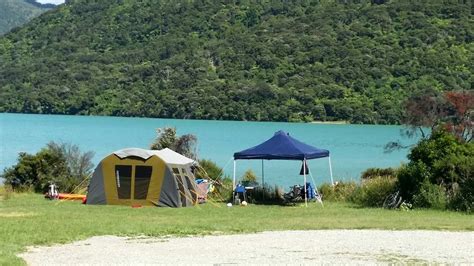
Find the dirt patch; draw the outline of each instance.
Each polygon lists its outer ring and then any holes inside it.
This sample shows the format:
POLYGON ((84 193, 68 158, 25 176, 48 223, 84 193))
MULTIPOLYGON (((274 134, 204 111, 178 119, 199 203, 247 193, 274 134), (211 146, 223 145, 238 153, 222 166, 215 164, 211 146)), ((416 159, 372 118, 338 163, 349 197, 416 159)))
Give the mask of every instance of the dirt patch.
POLYGON ((67 264, 194 264, 282 264, 375 263, 433 263, 470 264, 474 263, 474 232, 406 231, 358 230, 317 230, 315 231, 285 231, 265 232, 254 234, 212 236, 175 238, 131 238, 111 236, 100 236, 69 244, 49 247, 31 247, 27 252, 19 255, 30 265, 67 264))
POLYGON ((27 212, 6 212, 4 213, 0 213, 0 217, 3 218, 12 218, 25 217, 29 217, 37 215, 35 214, 37 213, 27 212))

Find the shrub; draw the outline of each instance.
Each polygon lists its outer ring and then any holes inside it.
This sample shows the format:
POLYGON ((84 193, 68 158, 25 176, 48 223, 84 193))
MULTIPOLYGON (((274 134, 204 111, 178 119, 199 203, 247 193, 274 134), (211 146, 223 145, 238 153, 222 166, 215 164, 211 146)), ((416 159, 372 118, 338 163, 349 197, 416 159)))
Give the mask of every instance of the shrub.
POLYGON ((420 187, 419 191, 413 198, 413 203, 414 207, 429 208, 440 209, 442 210, 446 208, 446 202, 447 202, 445 189, 440 185, 433 184, 426 178, 422 183, 420 187))
POLYGON ((92 159, 94 155, 93 151, 81 152, 78 146, 68 143, 60 143, 50 142, 46 147, 54 154, 62 154, 66 162, 69 174, 64 176, 64 178, 60 179, 53 180, 59 187, 62 191, 71 192, 76 191, 81 188, 85 188, 86 184, 81 184, 81 182, 88 177, 89 177, 93 170, 94 164, 93 166, 92 159))
POLYGON ((473 163, 474 158, 471 157, 467 162, 458 166, 464 170, 459 171, 464 174, 459 178, 459 183, 453 187, 451 194, 451 199, 448 204, 448 208, 453 210, 464 211, 471 213, 474 209, 474 161, 473 163))
POLYGON ((330 184, 325 183, 321 185, 318 190, 318 191, 321 195, 323 200, 334 201, 349 201, 353 193, 357 187, 357 184, 354 182, 338 182, 333 186, 330 184))
POLYGON ((259 204, 282 204, 283 202, 283 193, 282 189, 277 186, 271 187, 267 185, 262 186, 264 187, 256 187, 253 191, 248 194, 250 197, 252 201, 252 203, 259 204))
POLYGON ((242 179, 243 182, 256 182, 257 178, 256 174, 250 169, 248 170, 244 173, 244 174, 241 179, 242 179))
POLYGON ((7 185, 5 186, 0 186, 0 200, 7 200, 11 198, 13 194, 13 190, 12 190, 11 186, 7 185))
MULTIPOLYGON (((453 182, 457 182, 460 174, 458 171, 457 166, 459 165, 457 161, 467 157, 472 159, 474 156, 474 144, 470 143, 464 143, 452 135, 442 130, 437 130, 432 133, 429 139, 425 139, 412 149, 408 157, 412 163, 423 162, 431 173, 430 178, 430 182, 434 184, 452 184, 453 182)), ((424 181, 423 178, 420 183, 424 181)))
POLYGON ((168 148, 177 152, 183 155, 194 159, 197 158, 196 153, 197 137, 192 134, 188 134, 180 136, 177 136, 176 132, 176 128, 172 127, 166 127, 160 128, 156 129, 157 135, 150 147, 153 150, 158 150, 168 148))
POLYGON ((220 167, 214 162, 210 160, 203 159, 198 161, 199 162, 199 166, 195 172, 195 177, 205 179, 220 180, 222 179, 223 171, 224 170, 220 167))
POLYGON ((377 177, 379 178, 374 178, 363 181, 361 185, 356 188, 352 194, 350 200, 360 205, 370 207, 382 207, 385 200, 389 195, 395 192, 396 188, 396 179, 392 178, 384 177, 377 177))
POLYGON ((391 168, 369 168, 363 172, 361 176, 361 179, 369 179, 379 177, 395 177, 397 173, 397 172, 395 169, 391 168))
POLYGON ((215 183, 215 188, 214 192, 210 193, 209 196, 210 199, 221 202, 228 202, 232 200, 232 195, 233 191, 232 184, 233 183, 232 179, 228 177, 224 177, 217 183, 215 183))
POLYGON ((400 194, 403 199, 411 203, 413 196, 417 194, 420 186, 424 179, 430 179, 431 175, 427 166, 422 162, 412 162, 407 165, 403 165, 399 170, 397 176, 397 185, 400 190, 400 194))
POLYGON ((472 209, 472 186, 469 180, 474 174, 474 144, 465 142, 446 132, 440 129, 433 131, 430 137, 419 142, 411 151, 408 157, 411 161, 399 170, 398 175, 398 185, 403 199, 413 203, 418 207, 430 207, 444 209, 448 200, 448 207, 452 209, 468 211, 472 209))
POLYGON ((69 144, 59 144, 51 142, 44 148, 34 155, 23 153, 19 153, 18 163, 10 168, 5 169, 3 176, 5 180, 5 184, 10 185, 15 191, 26 191, 31 190, 42 193, 46 191, 50 183, 56 183, 62 192, 71 192, 91 173, 93 165, 90 161, 93 155, 91 152, 81 153, 77 146, 69 144))

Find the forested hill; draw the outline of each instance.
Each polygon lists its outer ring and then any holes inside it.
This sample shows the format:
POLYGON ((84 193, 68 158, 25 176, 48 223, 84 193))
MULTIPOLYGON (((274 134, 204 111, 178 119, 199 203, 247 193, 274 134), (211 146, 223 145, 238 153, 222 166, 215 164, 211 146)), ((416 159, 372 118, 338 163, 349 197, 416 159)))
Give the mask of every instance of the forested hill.
POLYGON ((35 19, 26 26, 0 38, 0 112, 70 114, 89 114, 178 118, 283 121, 346 120, 356 123, 398 123, 401 115, 401 102, 411 93, 429 88, 444 90, 473 89, 474 23, 470 1, 465 4, 453 3, 463 1, 375 1, 379 3, 347 4, 337 3, 333 0, 306 1, 196 0, 168 1, 146 0, 73 0, 35 19))
POLYGON ((20 26, 24 24, 33 18, 50 9, 54 7, 54 5, 43 5, 38 3, 33 0, 0 0, 0 35, 4 34, 13 28, 20 26))

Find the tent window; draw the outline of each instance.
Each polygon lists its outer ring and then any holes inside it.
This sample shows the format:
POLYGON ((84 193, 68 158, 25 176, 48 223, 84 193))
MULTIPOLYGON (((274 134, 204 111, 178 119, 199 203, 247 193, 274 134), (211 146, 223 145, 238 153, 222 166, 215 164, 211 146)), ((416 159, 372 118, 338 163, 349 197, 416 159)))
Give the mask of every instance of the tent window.
POLYGON ((116 165, 115 167, 116 181, 118 194, 118 198, 121 199, 130 199, 131 197, 131 182, 132 170, 132 166, 126 165, 116 165))
POLYGON ((136 166, 135 173, 135 183, 134 198, 137 199, 146 199, 147 197, 148 190, 152 173, 152 167, 150 166, 136 166))

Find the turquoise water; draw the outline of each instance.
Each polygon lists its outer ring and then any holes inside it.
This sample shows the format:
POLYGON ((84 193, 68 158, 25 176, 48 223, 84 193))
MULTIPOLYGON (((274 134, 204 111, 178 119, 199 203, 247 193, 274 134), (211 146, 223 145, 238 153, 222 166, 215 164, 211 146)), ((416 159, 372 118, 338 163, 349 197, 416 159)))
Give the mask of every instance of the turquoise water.
MULTIPOLYGON (((362 171, 370 167, 396 167, 406 160, 407 149, 386 154, 382 149, 387 142, 400 139, 400 126, 359 125, 340 125, 292 123, 216 121, 136 118, 83 116, 8 114, 2 113, 0 117, 0 169, 15 164, 18 152, 36 152, 50 141, 76 143, 83 151, 88 150, 95 152, 94 163, 96 164, 105 156, 118 149, 129 147, 147 148, 152 142, 157 128, 168 126, 176 127, 179 134, 195 134, 198 138, 198 154, 200 158, 211 159, 224 168, 226 174, 232 175, 232 159, 233 153, 256 145, 269 138, 278 130, 288 131, 293 137, 314 146, 330 150, 335 180, 344 180, 357 179, 362 171)), ((301 162, 291 161, 264 161, 265 183, 277 184, 283 187, 298 183, 302 184, 302 178, 299 174, 301 162)), ((328 159, 309 160, 309 166, 316 183, 330 182, 329 174, 328 159)), ((251 169, 261 177, 261 161, 237 161, 237 176, 241 176, 247 169, 251 169)))

